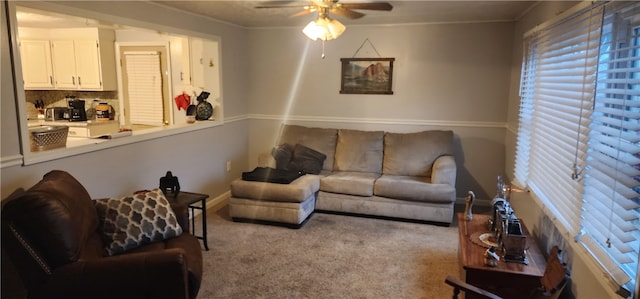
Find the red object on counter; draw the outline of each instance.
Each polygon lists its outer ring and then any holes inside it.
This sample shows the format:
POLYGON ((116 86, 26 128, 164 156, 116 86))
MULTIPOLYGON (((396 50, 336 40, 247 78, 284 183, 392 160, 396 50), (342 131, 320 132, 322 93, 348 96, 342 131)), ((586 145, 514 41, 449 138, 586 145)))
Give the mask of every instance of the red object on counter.
POLYGON ((178 110, 185 109, 183 110, 187 110, 187 109, 190 104, 190 97, 188 94, 184 93, 183 93, 180 95, 175 97, 174 99, 176 103, 178 110))

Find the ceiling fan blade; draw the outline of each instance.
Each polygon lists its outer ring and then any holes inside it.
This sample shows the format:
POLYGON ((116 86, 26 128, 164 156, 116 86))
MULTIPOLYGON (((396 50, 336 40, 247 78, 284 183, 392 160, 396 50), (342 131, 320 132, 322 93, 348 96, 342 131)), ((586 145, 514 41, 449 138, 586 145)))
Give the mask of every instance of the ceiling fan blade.
POLYGON ((375 2, 371 3, 340 3, 339 5, 344 8, 350 9, 363 10, 383 10, 388 11, 392 10, 393 6, 390 3, 386 2, 375 2))
POLYGON ((358 12, 342 7, 336 7, 338 6, 331 8, 330 11, 331 13, 336 15, 352 19, 357 19, 363 17, 365 14, 358 12))
POLYGON ((254 8, 295 8, 308 6, 308 4, 300 3, 300 1, 262 1, 260 2, 265 4, 255 6, 254 8))
POLYGON ((303 10, 292 15, 289 17, 296 17, 301 16, 312 13, 314 11, 311 9, 306 9, 304 10, 303 10))
POLYGON ((307 5, 261 5, 253 7, 256 8, 261 9, 264 8, 299 8, 309 6, 307 5))

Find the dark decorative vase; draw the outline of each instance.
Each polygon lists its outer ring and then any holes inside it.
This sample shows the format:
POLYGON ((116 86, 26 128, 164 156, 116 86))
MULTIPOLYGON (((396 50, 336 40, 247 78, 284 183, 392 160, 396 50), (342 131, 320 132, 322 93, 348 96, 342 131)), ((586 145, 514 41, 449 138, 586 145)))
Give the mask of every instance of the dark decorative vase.
POLYGON ((196 106, 196 120, 208 120, 213 114, 213 108, 212 104, 205 100, 209 97, 209 93, 203 91, 197 98, 198 103, 196 106))

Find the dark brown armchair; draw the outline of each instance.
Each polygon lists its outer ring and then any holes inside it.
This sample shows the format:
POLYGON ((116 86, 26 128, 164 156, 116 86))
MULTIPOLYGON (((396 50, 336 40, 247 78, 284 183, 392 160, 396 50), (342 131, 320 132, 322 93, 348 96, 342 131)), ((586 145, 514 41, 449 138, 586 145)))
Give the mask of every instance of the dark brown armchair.
MULTIPOLYGON (((2 209, 2 246, 14 265, 30 298, 196 298, 199 289, 202 275, 202 253, 199 241, 193 236, 185 232, 178 236, 148 244, 111 256, 106 253, 102 236, 99 227, 99 218, 93 201, 87 191, 74 177, 63 171, 52 171, 43 176, 42 180, 28 190, 16 194, 6 201, 2 209)), ((185 223, 183 213, 175 213, 179 223, 185 223)))
MULTIPOLYGON (((556 245, 551 250, 547 261, 546 268, 540 283, 540 287, 531 291, 529 297, 517 299, 533 298, 538 299, 551 299, 558 298, 569 280, 570 276, 569 272, 565 264, 561 262, 560 255, 560 251, 556 245)), ((444 282, 454 287, 452 299, 456 299, 461 291, 466 294, 465 298, 479 298, 502 299, 502 297, 467 283, 461 280, 451 276, 447 276, 444 282)))

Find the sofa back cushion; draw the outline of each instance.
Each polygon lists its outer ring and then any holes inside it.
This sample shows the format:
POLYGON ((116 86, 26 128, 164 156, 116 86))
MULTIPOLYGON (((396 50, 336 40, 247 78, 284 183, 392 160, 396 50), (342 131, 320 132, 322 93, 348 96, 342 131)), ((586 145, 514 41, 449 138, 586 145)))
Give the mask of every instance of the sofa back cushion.
POLYGON ((43 179, 20 196, 7 202, 2 211, 3 222, 12 226, 45 260, 49 267, 54 268, 77 260, 81 256, 85 245, 91 236, 97 233, 98 223, 98 217, 92 200, 86 189, 73 177, 66 172, 54 170, 44 175, 43 179))
POLYGON ((293 146, 287 143, 284 143, 272 149, 271 154, 275 161, 276 165, 276 169, 283 170, 287 170, 288 167, 293 157, 293 146))
POLYGON ((333 171, 367 172, 374 173, 382 173, 384 131, 365 131, 341 129, 338 134, 333 171))
POLYGON ((282 132, 278 145, 286 143, 295 147, 296 144, 300 144, 326 155, 322 168, 329 171, 333 170, 334 157, 337 139, 337 129, 319 128, 284 124, 282 132))
POLYGON ((286 169, 290 171, 295 171, 299 173, 306 174, 320 174, 323 168, 324 161, 326 160, 326 155, 320 152, 301 144, 296 144, 294 148, 292 159, 286 169))
POLYGON ((434 161, 439 157, 445 155, 453 155, 453 131, 440 131, 434 130, 414 133, 386 133, 384 137, 384 151, 383 174, 393 175, 414 176, 423 176, 427 177, 431 176, 432 168, 434 161))

